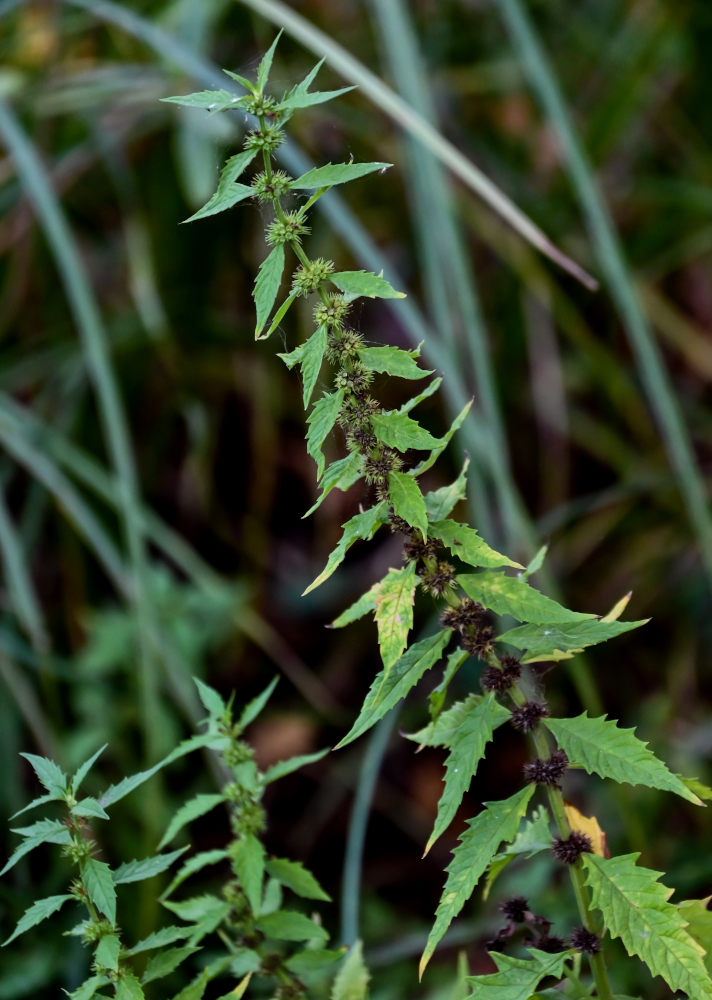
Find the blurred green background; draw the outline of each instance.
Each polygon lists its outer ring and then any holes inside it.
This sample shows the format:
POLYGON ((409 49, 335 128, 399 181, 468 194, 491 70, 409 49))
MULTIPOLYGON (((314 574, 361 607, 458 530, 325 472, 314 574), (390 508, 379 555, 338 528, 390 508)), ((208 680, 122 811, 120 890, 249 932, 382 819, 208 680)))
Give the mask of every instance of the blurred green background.
MULTIPOLYGON (((195 674, 244 701, 282 674, 271 709, 251 733, 262 763, 335 743, 351 721, 377 667, 372 623, 329 632, 325 626, 401 556, 396 538, 355 549, 335 581, 301 600, 359 500, 358 490, 332 494, 311 519, 301 519, 316 497, 313 462, 306 456, 300 387, 275 354, 309 333, 310 309, 295 310, 271 342, 254 344, 251 286, 264 250, 260 210, 245 207, 187 226, 178 225, 213 193, 220 164, 240 144, 244 118, 176 108, 160 97, 231 83, 219 67, 251 75, 281 20, 278 5, 262 0, 5 2, 0 2, 0 545, 3 574, 0 611, 0 813, 9 817, 35 790, 20 750, 53 755, 69 768, 109 741, 95 780, 97 789, 159 757, 201 717, 190 679, 195 674)), ((439 433, 468 397, 476 400, 460 439, 430 475, 434 486, 454 476, 466 449, 471 459, 470 514, 487 541, 520 559, 551 543, 539 586, 580 610, 602 613, 633 590, 626 618, 653 618, 648 626, 546 676, 556 711, 604 710, 640 732, 675 769, 712 781, 710 484, 712 456, 712 75, 712 7, 703 0, 547 0, 338 0, 303 0, 288 9, 320 32, 313 51, 285 32, 271 78, 279 94, 326 54, 319 86, 345 86, 339 44, 376 75, 376 83, 294 118, 283 166, 357 159, 392 161, 394 168, 325 197, 313 219, 310 253, 379 271, 410 294, 405 303, 362 305, 358 318, 365 337, 422 349, 447 386, 423 417, 439 433), (385 112, 384 86, 400 94, 602 285, 594 294, 541 256, 385 112)), ((418 754, 396 732, 422 724, 422 702, 412 701, 371 746, 380 770, 365 846, 361 924, 378 998, 416 995, 416 963, 456 836, 479 802, 515 789, 527 749, 515 736, 502 738, 454 826, 424 861, 419 860, 441 792, 442 756, 435 750, 418 754)), ((645 865, 666 870, 679 899, 712 893, 709 823, 703 812, 637 788, 616 799, 608 787, 580 775, 567 791, 584 812, 597 815, 615 852, 642 849, 645 865)), ((338 902, 328 920, 338 941, 340 884, 354 789, 366 790, 363 741, 291 778, 272 799, 268 847, 310 864, 338 902)), ((472 906, 450 940, 467 948, 471 972, 490 969, 482 942, 501 924, 496 907, 506 892, 522 892, 565 933, 572 918, 546 860, 512 872, 484 905, 472 906)), ((0 956, 0 999, 71 987, 84 972, 81 945, 43 932, 0 956)), ((108 861, 148 854, 177 801, 212 782, 196 762, 166 776, 163 787, 117 812, 108 861)), ((64 891, 64 867, 47 856, 18 867, 0 883, 3 938, 33 896, 64 891)), ((624 962, 613 973, 619 989, 668 996, 624 962)), ((422 990, 447 989, 456 951, 445 949, 422 990)), ((151 922, 151 908, 138 906, 126 932, 139 934, 151 922)), ((201 846, 223 835, 206 823, 193 838, 201 846)), ((477 684, 478 667, 470 663, 461 686, 477 684)))

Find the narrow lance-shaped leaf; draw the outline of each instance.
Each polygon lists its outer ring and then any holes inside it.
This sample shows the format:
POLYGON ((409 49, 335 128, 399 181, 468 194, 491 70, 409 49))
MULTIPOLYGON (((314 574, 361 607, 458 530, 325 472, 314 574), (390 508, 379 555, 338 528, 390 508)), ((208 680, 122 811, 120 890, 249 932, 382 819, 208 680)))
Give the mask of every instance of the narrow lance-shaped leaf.
POLYGON ((546 596, 522 580, 492 571, 484 571, 477 574, 458 575, 457 580, 469 597, 498 614, 507 614, 519 620, 537 623, 552 622, 564 623, 594 619, 593 615, 571 611, 546 596))
POLYGON ((220 90, 207 90, 184 95, 171 96, 160 99, 165 103, 172 103, 182 106, 207 110, 216 112, 239 106, 242 99, 233 92, 222 89, 220 90))
POLYGON ((265 853, 264 848, 260 840, 251 833, 240 838, 232 851, 231 858, 234 869, 247 898, 253 915, 259 915, 260 909, 263 877, 265 862, 265 853))
POLYGON ((677 907, 667 902, 673 891, 658 882, 661 873, 635 865, 639 852, 609 859, 592 854, 582 855, 587 884, 591 890, 591 905, 602 914, 605 928, 612 937, 620 938, 629 955, 637 955, 648 967, 653 975, 662 977, 672 991, 685 990, 690 1000, 708 1000, 712 993, 712 981, 704 965, 702 948, 685 930, 685 922, 677 907))
POLYGON ((369 612, 376 610, 376 595, 381 582, 382 581, 378 581, 331 623, 331 628, 341 628, 359 619, 369 612))
POLYGON ((307 420, 308 428, 306 441, 308 454, 317 462, 317 479, 321 478, 325 464, 325 457, 321 449, 322 444, 332 429, 335 423, 344 400, 345 391, 341 389, 331 394, 325 393, 315 404, 307 420))
POLYGON ((42 820, 30 827, 17 829, 12 831, 21 834, 24 838, 12 854, 0 872, 0 877, 14 867, 20 859, 40 845, 47 843, 64 845, 71 842, 71 833, 62 822, 57 820, 42 820))
POLYGON ((253 295, 257 315, 255 331, 255 337, 258 338, 272 310, 280 287, 285 261, 285 255, 284 246, 280 244, 273 248, 260 267, 255 283, 253 295))
POLYGON ((381 526, 387 522, 388 514, 388 505, 384 500, 373 507, 356 515, 344 524, 341 538, 329 556, 326 566, 304 592, 305 596, 330 577, 343 560, 348 550, 356 540, 370 540, 381 526))
POLYGON ((413 625, 413 611, 415 590, 417 585, 416 562, 410 562, 401 569, 390 569, 384 579, 376 586, 375 597, 376 612, 375 617, 378 629, 378 638, 382 661, 387 670, 401 655, 406 647, 408 635, 413 625))
POLYGON ((297 362, 301 365, 303 385, 303 402, 305 409, 308 405, 321 368, 327 344, 327 327, 322 325, 302 344, 289 354, 278 354, 290 370, 297 362))
POLYGON ((318 92, 309 92, 309 88, 325 60, 321 59, 312 69, 301 83, 292 88, 282 99, 278 106, 278 110, 289 111, 309 107, 335 98, 356 88, 350 86, 332 91, 318 92))
POLYGON ((3 942, 4 947, 24 932, 48 918, 56 912, 69 900, 75 899, 72 895, 63 894, 48 897, 36 901, 27 909, 18 923, 12 935, 3 942))
POLYGON ((257 926, 268 936, 279 940, 294 941, 316 940, 325 941, 328 937, 328 933, 324 928, 297 911, 283 910, 262 916, 257 922, 257 926))
POLYGON ((570 719, 543 719, 544 723, 552 733, 572 764, 583 767, 588 773, 619 782, 649 787, 672 792, 698 805, 702 804, 699 798, 648 748, 647 744, 634 735, 635 730, 619 728, 616 722, 605 717, 590 718, 585 711, 580 716, 570 719))
POLYGON ((321 887, 314 876, 299 862, 278 858, 274 858, 266 862, 266 871, 271 877, 275 878, 282 884, 303 898, 325 901, 330 901, 330 897, 321 887))
POLYGON ((380 275, 360 270, 362 271, 347 271, 331 273, 329 279, 343 294, 347 301, 352 301, 357 298, 364 297, 390 299, 405 298, 405 294, 397 291, 380 275))
POLYGON ((333 488, 345 492, 361 478, 361 468, 362 460, 359 452, 352 452, 345 457, 331 463, 324 472, 319 484, 322 491, 318 498, 315 502, 302 517, 307 518, 316 511, 333 488))
POLYGON ((249 702, 245 706, 240 715, 238 722, 240 728, 243 729, 256 719, 261 713, 267 704, 279 681, 279 677, 275 676, 263 690, 249 702))
POLYGON ((115 885, 139 881, 150 878, 167 870, 188 848, 184 847, 175 851, 139 860, 134 860, 120 865, 113 873, 113 880, 115 885))
POLYGON ((266 339, 276 330, 291 306, 297 297, 297 292, 291 292, 279 308, 275 314, 266 333, 256 339, 266 339))
POLYGON ((64 794, 68 786, 68 777, 56 763, 50 759, 29 753, 19 754, 30 763, 37 777, 51 795, 58 799, 64 798, 64 794))
POLYGON ((158 846, 159 850, 169 843, 186 824, 210 811, 225 800, 222 794, 198 794, 181 806, 172 818, 165 833, 158 846))
POLYGON ((429 521, 437 522, 447 517, 458 503, 466 498, 467 481, 466 477, 470 462, 470 457, 466 457, 459 475, 451 484, 426 493, 424 498, 429 521))
POLYGON ((217 188, 206 204, 185 221, 187 223, 211 216, 227 210, 252 195, 252 188, 248 185, 237 183, 237 179, 254 159, 257 152, 251 150, 247 150, 229 158, 221 170, 217 188))
MULTIPOLYGON (((521 959, 492 951, 491 956, 498 968, 498 972, 485 975, 468 977, 467 980, 477 1000, 530 1000, 538 985, 545 978, 552 977, 561 978, 564 974, 565 964, 570 956, 566 953, 550 954, 533 948, 528 950, 532 959, 521 959)), ((566 996, 557 992, 557 996, 566 996)))
POLYGON ((527 785, 508 799, 496 802, 485 803, 483 811, 469 823, 453 853, 453 858, 447 870, 448 876, 440 902, 437 909, 435 923, 430 933, 420 964, 421 976, 438 943, 473 892, 479 880, 503 841, 511 841, 516 836, 520 823, 535 789, 534 785, 527 785))
POLYGON ((456 432, 462 425, 472 405, 472 399, 465 405, 453 421, 445 435, 437 440, 436 445, 429 454, 411 473, 415 476, 420 476, 431 468, 445 449, 456 432))
POLYGON ((442 541, 446 545, 453 555, 472 566, 479 567, 492 567, 507 566, 517 568, 522 568, 519 564, 489 547, 474 529, 465 524, 461 524, 448 518, 440 520, 431 521, 428 528, 428 534, 442 541))
POLYGON ((528 624, 516 627, 500 635, 496 641, 514 646, 525 652, 523 662, 529 663, 542 661, 570 659, 585 648, 603 642, 646 624, 647 620, 627 622, 607 622, 601 619, 592 619, 570 623, 557 623, 552 621, 541 624, 528 624))
POLYGON ((420 354, 419 347, 409 352, 393 346, 378 346, 376 347, 365 347, 358 350, 358 356, 361 363, 368 369, 375 372, 412 380, 416 380, 432 374, 433 372, 419 367, 416 360, 420 354))
POLYGON ((93 765, 109 744, 104 744, 87 760, 78 768, 72 779, 71 786, 72 794, 76 795, 81 784, 93 765))
POLYGON ((324 187, 329 187, 349 182, 379 170, 384 171, 393 164, 382 162, 369 162, 365 163, 351 163, 329 164, 309 170, 291 183, 291 189, 313 190, 324 187))
POLYGON ((338 744, 337 749, 343 747, 357 738, 369 729, 405 696, 427 671, 440 659, 451 636, 451 630, 444 630, 411 645, 407 651, 387 670, 381 671, 373 681, 357 719, 349 732, 338 744))
POLYGON ((471 703, 453 737, 445 766, 444 789, 438 804, 438 810, 434 828, 425 849, 426 854, 452 821, 485 753, 486 744, 492 739, 494 731, 510 717, 510 712, 496 701, 492 691, 483 698, 471 703))
POLYGON ((419 530, 424 540, 427 538, 428 525, 424 498, 416 481, 410 474, 394 471, 388 475, 389 494, 394 514, 400 517, 411 526, 419 530))
POLYGON ((257 88, 259 93, 263 93, 269 78, 269 74, 271 69, 275 51, 283 30, 280 30, 271 45, 262 58, 258 67, 257 74, 257 88))

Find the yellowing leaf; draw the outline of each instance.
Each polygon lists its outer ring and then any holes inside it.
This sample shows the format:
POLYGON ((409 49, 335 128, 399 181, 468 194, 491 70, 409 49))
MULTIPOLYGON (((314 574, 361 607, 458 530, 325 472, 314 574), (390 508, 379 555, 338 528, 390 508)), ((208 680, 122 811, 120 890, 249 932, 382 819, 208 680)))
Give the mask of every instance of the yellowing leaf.
POLYGON ((610 858, 610 853, 608 849, 606 834, 600 826, 595 816, 586 817, 571 803, 565 802, 565 810, 571 829, 584 834, 590 839, 593 846, 593 853, 601 857, 610 858))
POLYGON ((413 610, 415 590, 417 585, 416 567, 415 562, 410 562, 406 567, 399 569, 390 569, 385 578, 375 586, 375 618, 378 628, 378 635, 382 661, 387 671, 396 662, 406 648, 408 635, 413 625, 413 610))
POLYGON ((620 599, 606 615, 601 618, 601 621, 606 622, 612 622, 618 620, 630 601, 632 595, 632 591, 630 591, 620 599))

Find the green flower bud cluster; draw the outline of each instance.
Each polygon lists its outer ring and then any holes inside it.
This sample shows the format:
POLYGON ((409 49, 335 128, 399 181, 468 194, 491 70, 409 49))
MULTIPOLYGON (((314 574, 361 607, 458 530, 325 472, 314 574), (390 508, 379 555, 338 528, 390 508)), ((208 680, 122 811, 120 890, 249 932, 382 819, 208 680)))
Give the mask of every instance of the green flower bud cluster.
POLYGON ((292 179, 286 172, 279 170, 273 172, 269 177, 265 171, 261 172, 254 177, 252 184, 252 189, 254 193, 254 197, 261 203, 272 201, 276 198, 280 198, 287 194, 291 187, 292 179))
POLYGON ((270 223, 266 232, 266 240, 269 245, 283 245, 295 241, 300 241, 301 237, 310 232, 309 228, 305 223, 305 216, 299 211, 284 213, 282 217, 270 223))
POLYGON ((319 287, 335 270, 334 262, 318 258, 303 265, 293 274, 292 290, 296 295, 305 296, 317 291, 319 287))
POLYGON ((281 145, 284 140, 284 135, 282 129, 275 125, 267 125, 262 128, 250 132, 246 138, 244 144, 245 150, 259 151, 263 151, 269 154, 273 152, 281 145))

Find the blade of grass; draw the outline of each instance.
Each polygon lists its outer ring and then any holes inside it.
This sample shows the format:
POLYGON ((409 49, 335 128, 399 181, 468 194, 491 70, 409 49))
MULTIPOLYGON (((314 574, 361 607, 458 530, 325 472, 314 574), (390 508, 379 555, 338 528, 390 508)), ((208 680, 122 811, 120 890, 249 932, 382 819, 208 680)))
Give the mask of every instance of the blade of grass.
POLYGON ((350 946, 360 939, 359 928, 362 859, 369 816, 376 784, 388 743, 399 714, 399 708, 395 707, 380 721, 369 736, 361 766, 348 829, 341 889, 341 943, 350 946))
POLYGON ((46 653, 48 646, 47 634, 39 602, 37 598, 21 541, 11 517, 5 501, 4 483, 0 477, 0 548, 7 587, 11 603, 20 622, 37 653, 46 653))
POLYGON ((323 57, 340 75, 357 86, 382 112, 390 117, 398 127, 411 133, 520 235, 556 264, 592 291, 597 287, 597 282, 582 268, 559 250, 533 222, 465 156, 427 121, 344 48, 298 13, 279 0, 240 0, 244 4, 285 30, 319 57, 323 57))
POLYGON ((499 7, 526 72, 561 146, 565 167, 587 220, 601 270, 626 330, 649 401, 664 440, 670 463, 677 475, 681 492, 701 549, 702 559, 712 586, 712 516, 708 506, 705 487, 680 410, 657 344, 638 299, 633 279, 617 233, 583 147, 577 136, 552 66, 538 38, 533 24, 520 0, 499 0, 499 7))
POLYGON ((81 338, 87 366, 95 386, 107 447, 117 474, 123 524, 132 572, 130 596, 139 626, 139 680, 146 757, 153 759, 159 754, 155 739, 161 728, 157 723, 162 714, 157 675, 149 647, 148 636, 152 620, 144 541, 137 516, 138 489, 127 424, 109 355, 106 333, 73 236, 36 152, 7 104, 0 100, 0 135, 14 158, 19 178, 33 204, 55 259, 81 338))

